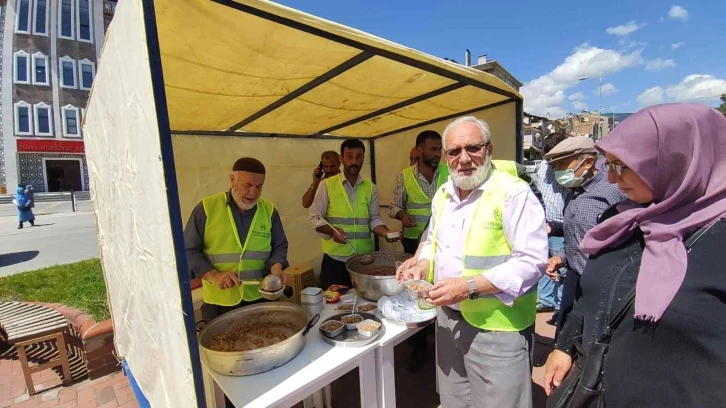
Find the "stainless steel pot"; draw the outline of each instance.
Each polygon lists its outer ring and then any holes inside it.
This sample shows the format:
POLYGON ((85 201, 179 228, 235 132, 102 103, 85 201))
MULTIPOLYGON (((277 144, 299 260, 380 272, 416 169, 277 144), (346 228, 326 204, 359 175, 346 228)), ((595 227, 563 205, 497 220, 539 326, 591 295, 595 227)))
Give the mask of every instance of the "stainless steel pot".
POLYGON ((354 287, 359 295, 369 300, 376 301, 384 296, 392 296, 401 293, 405 288, 396 281, 395 275, 391 276, 378 276, 366 274, 377 267, 386 266, 395 267, 396 262, 402 262, 412 257, 409 254, 399 253, 373 252, 365 256, 373 256, 373 263, 366 265, 361 264, 360 257, 352 257, 346 263, 346 268, 349 273, 354 287))
POLYGON ((208 360, 209 368, 220 374, 232 376, 243 376, 256 374, 268 371, 283 365, 297 356, 305 346, 305 336, 316 323, 319 318, 317 313, 311 320, 303 307, 290 303, 271 302, 247 306, 224 314, 214 319, 203 328, 198 338, 200 348, 208 360), (230 352, 215 351, 205 347, 213 337, 230 328, 250 319, 266 319, 270 322, 290 322, 301 328, 298 332, 281 342, 265 347, 248 351, 230 352), (264 312, 285 312, 270 316, 264 312))

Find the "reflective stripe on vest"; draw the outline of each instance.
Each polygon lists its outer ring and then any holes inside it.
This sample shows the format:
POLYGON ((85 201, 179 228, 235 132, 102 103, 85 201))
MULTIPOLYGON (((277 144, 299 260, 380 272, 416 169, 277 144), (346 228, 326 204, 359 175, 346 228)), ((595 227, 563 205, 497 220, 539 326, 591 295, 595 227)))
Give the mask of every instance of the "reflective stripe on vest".
MULTIPOLYGON (((513 184, 525 182, 507 173, 494 169, 480 198, 476 201, 474 213, 469 225, 465 240, 463 277, 475 276, 504 263, 511 258, 511 248, 504 233, 502 215, 502 203, 513 184)), ((535 286, 517 299, 511 307, 504 304, 494 295, 485 295, 474 301, 468 299, 461 302, 460 307, 463 316, 468 323, 483 330, 502 331, 520 331, 534 324, 536 313, 537 290, 535 286)), ((444 187, 437 192, 435 200, 436 213, 440 215, 451 196, 444 187)), ((436 218, 434 226, 432 244, 432 260, 436 255, 436 236, 441 220, 436 218)), ((432 261, 427 279, 433 283, 435 266, 432 261)))
MULTIPOLYGON (((417 225, 415 227, 402 229, 404 238, 417 239, 422 234, 431 215, 431 199, 424 192, 415 176, 414 165, 403 170, 403 181, 407 199, 405 211, 413 218, 417 225)), ((440 163, 437 170, 436 188, 437 190, 448 180, 449 174, 447 165, 444 163, 440 163)))
POLYGON ((515 161, 505 160, 491 160, 492 163, 495 169, 502 171, 511 175, 515 177, 519 178, 517 167, 515 161))
POLYGON ((237 272, 240 281, 249 281, 237 287, 226 289, 220 289, 214 284, 202 279, 204 303, 226 306, 233 306, 239 304, 242 300, 253 301, 260 298, 259 289, 259 281, 265 276, 264 269, 271 252, 271 227, 274 208, 272 203, 264 199, 260 198, 251 224, 244 243, 240 242, 232 211, 227 202, 226 192, 205 198, 202 202, 207 219, 205 226, 204 243, 204 252, 206 257, 212 264, 217 271, 228 272, 237 272))
MULTIPOLYGON (((369 209, 373 186, 371 182, 365 179, 355 187, 355 201, 352 206, 350 199, 343 185, 343 175, 342 173, 325 180, 329 199, 325 219, 335 227, 343 230, 348 241, 361 254, 373 252, 374 246, 369 225, 370 221, 369 209)), ((324 253, 343 257, 352 255, 353 251, 347 244, 338 244, 332 238, 322 240, 322 249, 324 253)))

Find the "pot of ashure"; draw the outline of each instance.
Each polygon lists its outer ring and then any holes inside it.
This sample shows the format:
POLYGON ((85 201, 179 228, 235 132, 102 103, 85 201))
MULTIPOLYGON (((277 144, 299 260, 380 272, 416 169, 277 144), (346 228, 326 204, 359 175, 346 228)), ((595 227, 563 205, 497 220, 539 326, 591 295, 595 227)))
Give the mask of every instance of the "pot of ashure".
POLYGON ((350 258, 345 264, 356 292, 361 296, 369 300, 376 301, 384 296, 392 296, 401 293, 405 288, 396 281, 396 262, 402 262, 412 257, 408 254, 404 253, 373 252, 362 256, 369 256, 373 258, 373 262, 366 265, 361 262, 361 257, 357 256, 350 258))
POLYGON ((207 357, 209 368, 220 374, 232 376, 243 376, 256 374, 268 371, 283 365, 297 356, 305 347, 305 335, 317 322, 320 315, 316 314, 311 320, 306 311, 300 306, 292 303, 270 302, 243 307, 224 314, 214 319, 203 328, 198 339, 201 350, 207 357))

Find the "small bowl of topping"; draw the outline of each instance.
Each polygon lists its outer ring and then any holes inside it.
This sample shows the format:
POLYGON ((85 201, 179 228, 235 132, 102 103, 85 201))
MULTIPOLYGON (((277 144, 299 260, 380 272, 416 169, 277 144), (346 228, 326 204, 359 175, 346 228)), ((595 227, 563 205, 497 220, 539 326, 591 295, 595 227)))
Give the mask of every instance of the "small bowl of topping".
POLYGON ((363 303, 363 304, 356 306, 356 312, 361 313, 366 313, 375 314, 377 309, 377 305, 372 303, 363 303))
POLYGON ((363 319, 361 315, 357 314, 350 314, 341 317, 341 322, 346 326, 348 330, 355 330, 357 324, 363 321, 363 319))
POLYGON ((333 338, 341 334, 345 330, 345 326, 342 322, 335 320, 329 320, 321 325, 320 328, 321 332, 326 336, 330 338, 333 338))
POLYGON ((370 319, 367 319, 357 324, 356 327, 360 335, 367 337, 372 337, 376 335, 380 331, 381 327, 381 323, 370 319))
POLYGON ((341 311, 352 312, 353 310, 353 302, 343 302, 345 303, 341 303, 337 308, 337 310, 341 311))
POLYGON ((433 286, 432 284, 426 281, 422 280, 411 280, 403 283, 406 289, 410 296, 414 299, 424 299, 428 297, 429 291, 433 286))

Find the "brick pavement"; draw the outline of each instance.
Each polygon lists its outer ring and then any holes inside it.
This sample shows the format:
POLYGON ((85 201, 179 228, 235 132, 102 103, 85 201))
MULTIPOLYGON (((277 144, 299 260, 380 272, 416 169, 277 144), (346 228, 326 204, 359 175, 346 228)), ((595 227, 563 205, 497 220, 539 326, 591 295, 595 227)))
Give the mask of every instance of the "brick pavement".
MULTIPOLYGON (((71 355, 72 374, 74 382, 68 387, 63 386, 59 370, 52 369, 33 374, 33 378, 37 394, 32 396, 28 395, 22 371, 15 348, 0 344, 0 408, 113 408, 120 407, 125 408, 138 407, 135 397, 128 381, 124 374, 119 372, 93 380, 86 380, 87 376, 82 364, 78 364, 79 356, 71 355)), ((36 358, 50 357, 36 354, 36 358)), ((38 350, 34 353, 43 353, 43 350, 38 350)))

